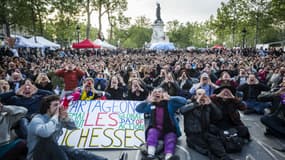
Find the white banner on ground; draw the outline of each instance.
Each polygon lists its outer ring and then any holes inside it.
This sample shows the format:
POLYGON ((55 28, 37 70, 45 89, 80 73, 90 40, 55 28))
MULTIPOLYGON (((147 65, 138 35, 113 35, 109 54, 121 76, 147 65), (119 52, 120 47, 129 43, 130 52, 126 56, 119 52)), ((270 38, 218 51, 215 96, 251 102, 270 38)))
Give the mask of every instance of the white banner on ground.
POLYGON ((70 103, 69 106, 68 111, 70 118, 74 119, 76 124, 79 129, 71 131, 69 130, 64 130, 63 134, 60 138, 58 142, 61 145, 71 146, 77 148, 113 148, 135 149, 143 143, 144 143, 145 137, 144 115, 136 112, 135 109, 139 102, 137 101, 126 101, 104 100, 99 100, 97 101, 75 101, 70 103))

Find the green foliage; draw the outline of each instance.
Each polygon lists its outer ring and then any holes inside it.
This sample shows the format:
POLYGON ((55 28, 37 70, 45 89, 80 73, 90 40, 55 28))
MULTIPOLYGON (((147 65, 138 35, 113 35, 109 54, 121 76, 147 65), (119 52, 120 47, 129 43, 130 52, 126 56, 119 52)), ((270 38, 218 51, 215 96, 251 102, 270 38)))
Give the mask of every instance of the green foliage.
POLYGON ((242 40, 242 34, 241 32, 243 28, 246 28, 247 32, 245 37, 247 46, 255 46, 256 43, 264 43, 273 41, 277 41, 285 38, 284 36, 285 24, 283 23, 285 19, 285 15, 284 0, 273 0, 269 1, 265 0, 230 0, 226 3, 221 3, 221 7, 217 11, 217 15, 216 19, 211 19, 211 28, 213 28, 216 34, 218 40, 223 40, 230 47, 237 46, 241 46, 242 40))
POLYGON ((205 48, 207 44, 206 44, 208 40, 209 45, 213 41, 212 34, 207 23, 201 24, 197 23, 197 22, 184 24, 179 22, 178 20, 174 20, 167 23, 166 27, 168 32, 167 33, 171 42, 175 43, 176 47, 180 48, 184 48, 190 46, 201 47, 205 48))
POLYGON ((148 27, 143 27, 135 25, 132 25, 130 28, 126 29, 116 29, 115 31, 115 35, 116 39, 113 41, 114 43, 120 41, 120 47, 129 48, 139 48, 143 47, 145 42, 150 42, 151 38, 152 31, 153 30, 148 27))
MULTIPOLYGON (((30 35, 42 35, 52 40, 55 40, 63 46, 68 46, 72 43, 77 41, 78 34, 75 26, 80 25, 80 41, 88 37, 93 40, 97 38, 97 34, 102 31, 102 19, 106 18, 110 24, 107 29, 108 33, 108 41, 115 45, 119 43, 120 47, 133 48, 139 48, 143 46, 145 42, 150 42, 152 31, 151 26, 152 22, 144 16, 138 17, 134 20, 135 24, 130 25, 131 18, 124 15, 124 13, 127 9, 128 0, 0 0, 0 24, 6 25, 6 33, 10 35, 10 28, 19 30, 23 30, 30 35), (87 27, 90 23, 90 15, 95 12, 100 15, 95 19, 97 28, 87 27), (82 21, 82 16, 86 17, 86 21, 82 21)), ((181 48, 189 46, 204 47, 208 46, 210 47, 216 44, 226 44, 227 47, 241 46, 243 39, 242 31, 244 27, 247 31, 245 36, 246 46, 253 46, 257 43, 264 43, 274 41, 285 40, 285 5, 284 0, 229 0, 226 2, 222 2, 215 17, 211 15, 210 19, 203 23, 192 22, 184 23, 174 20, 166 23, 166 30, 171 42, 174 42, 177 47, 181 48)))

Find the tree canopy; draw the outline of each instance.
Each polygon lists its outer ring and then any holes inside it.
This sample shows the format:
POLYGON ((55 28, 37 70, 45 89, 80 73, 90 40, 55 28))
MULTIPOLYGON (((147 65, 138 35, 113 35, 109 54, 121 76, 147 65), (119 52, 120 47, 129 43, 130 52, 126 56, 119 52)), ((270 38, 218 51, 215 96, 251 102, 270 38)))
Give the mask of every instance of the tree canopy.
MULTIPOLYGON (((123 13, 127 10, 128 4, 127 0, 17 0, 13 1, 9 0, 0 0, 0 22, 5 30, 7 36, 14 33, 26 35, 40 35, 56 41, 64 46, 69 46, 72 42, 76 42, 78 38, 83 39, 88 38, 95 39, 101 34, 102 30, 106 30, 109 34, 104 38, 113 44, 128 48, 138 48, 143 47, 146 42, 150 42, 152 32, 151 25, 152 23, 149 18, 144 16, 138 17, 126 17, 123 13), (103 19, 108 22, 108 27, 103 29, 102 24, 103 19), (96 22, 96 27, 91 26, 91 21, 96 22), (92 19, 92 15, 96 14, 98 19, 92 19)), ((170 40, 178 47, 185 47, 189 46, 204 47, 210 46, 216 44, 223 44, 229 47, 241 46, 244 39, 247 47, 251 47, 258 43, 264 43, 274 41, 285 40, 285 5, 284 0, 230 0, 220 4, 215 16, 209 14, 209 19, 202 22, 180 22, 176 19, 165 23, 165 28, 170 40)))

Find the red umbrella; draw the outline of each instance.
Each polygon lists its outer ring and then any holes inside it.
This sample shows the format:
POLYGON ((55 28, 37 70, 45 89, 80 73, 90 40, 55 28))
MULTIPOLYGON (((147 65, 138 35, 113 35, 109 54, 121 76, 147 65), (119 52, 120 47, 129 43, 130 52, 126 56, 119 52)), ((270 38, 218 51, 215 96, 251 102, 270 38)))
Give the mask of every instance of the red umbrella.
POLYGON ((94 44, 93 42, 87 39, 84 40, 78 43, 74 43, 72 44, 72 48, 78 48, 76 49, 83 48, 101 48, 101 46, 99 45, 94 44))

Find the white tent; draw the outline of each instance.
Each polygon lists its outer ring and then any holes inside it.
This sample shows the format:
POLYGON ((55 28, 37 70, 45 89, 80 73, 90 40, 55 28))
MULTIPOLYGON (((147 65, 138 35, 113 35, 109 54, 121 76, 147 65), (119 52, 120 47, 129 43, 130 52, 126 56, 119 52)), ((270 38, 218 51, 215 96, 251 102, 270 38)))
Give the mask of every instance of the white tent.
POLYGON ((50 47, 51 48, 60 48, 60 45, 50 41, 45 38, 40 36, 35 36, 37 37, 32 37, 28 40, 30 40, 34 42, 36 41, 37 44, 40 44, 44 46, 44 48, 50 47))
POLYGON ((100 45, 102 47, 100 48, 112 49, 116 49, 116 47, 112 45, 105 41, 99 40, 101 39, 97 39, 93 42, 97 45, 100 45))
POLYGON ((37 48, 44 48, 44 46, 38 43, 34 43, 34 42, 21 36, 15 35, 13 36, 11 36, 15 38, 15 47, 18 48, 24 47, 37 48))

